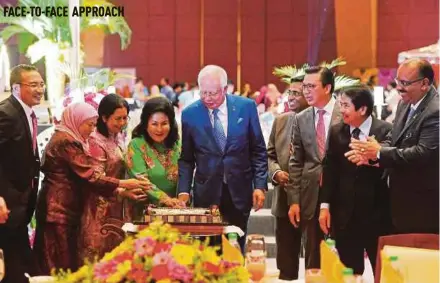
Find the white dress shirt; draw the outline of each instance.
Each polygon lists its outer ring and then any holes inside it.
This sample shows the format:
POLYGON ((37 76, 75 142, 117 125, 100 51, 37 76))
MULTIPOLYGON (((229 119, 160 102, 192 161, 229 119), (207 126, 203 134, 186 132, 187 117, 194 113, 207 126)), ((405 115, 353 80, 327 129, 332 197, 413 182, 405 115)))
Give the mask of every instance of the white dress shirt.
MULTIPOLYGON (((325 110, 325 114, 323 115, 325 130, 325 140, 327 140, 327 138, 330 126, 331 120, 332 115, 336 100, 332 97, 325 107, 321 109, 325 110)), ((316 130, 317 126, 319 118, 318 110, 322 110, 314 106, 313 111, 314 109, 315 119, 315 128, 316 130)))
MULTIPOLYGON (((368 136, 369 136, 372 123, 372 118, 370 115, 358 128, 360 129, 359 140, 364 141, 366 141, 368 136)), ((329 203, 321 203, 320 208, 322 209, 327 208, 328 210, 329 206, 329 203)), ((351 125, 350 126, 350 135, 352 135, 354 129, 356 129, 357 128, 351 125)))
MULTIPOLYGON (((222 125, 225 135, 225 137, 227 137, 228 121, 228 117, 227 100, 225 96, 224 102, 218 107, 218 111, 217 115, 222 125)), ((213 109, 208 109, 209 111, 209 116, 212 127, 214 128, 214 120, 213 109)))
POLYGON ((31 115, 34 112, 31 107, 30 107, 24 103, 18 95, 13 94, 14 96, 18 101, 22 107, 26 115, 28 122, 31 135, 31 138, 33 135, 33 125, 31 115))

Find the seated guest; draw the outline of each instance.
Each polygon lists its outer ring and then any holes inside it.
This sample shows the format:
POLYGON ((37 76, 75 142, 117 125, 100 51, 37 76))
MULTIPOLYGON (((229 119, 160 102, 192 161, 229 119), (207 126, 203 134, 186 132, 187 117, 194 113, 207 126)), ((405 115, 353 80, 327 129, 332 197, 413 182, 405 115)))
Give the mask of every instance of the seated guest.
MULTIPOLYGON (((112 234, 104 235, 101 232, 101 228, 110 218, 122 221, 130 221, 128 213, 124 214, 123 207, 123 200, 112 193, 112 187, 105 191, 97 190, 95 184, 91 183, 84 187, 82 193, 84 200, 84 206, 82 215, 78 240, 78 244, 79 264, 82 265, 85 259, 92 260, 96 257, 102 258, 106 252, 110 252, 114 248, 120 243, 121 239, 112 234)), ((98 116, 96 131, 92 133, 89 139, 90 154, 93 158, 94 162, 95 170, 108 177, 119 179, 123 179, 125 175, 125 162, 123 158, 123 139, 121 132, 127 124, 128 120, 129 106, 125 99, 115 94, 109 94, 102 99, 98 108, 98 116)))
POLYGON ((38 195, 36 216, 37 222, 36 235, 34 249, 35 257, 41 274, 49 274, 53 268, 71 269, 73 271, 77 269, 77 242, 79 226, 84 206, 84 195, 83 188, 90 183, 95 185, 95 190, 108 197, 115 195, 136 199, 141 199, 145 197, 144 190, 148 189, 147 183, 136 179, 126 180, 121 180, 107 176, 102 170, 97 170, 93 165, 93 159, 90 155, 90 147, 88 141, 90 134, 94 131, 98 114, 93 106, 86 103, 76 103, 68 106, 63 112, 61 124, 57 126, 54 134, 46 147, 43 159, 42 171, 45 176, 42 184, 42 188, 38 195))
MULTIPOLYGON (((128 147, 126 159, 128 174, 132 177, 141 178, 149 182, 151 188, 147 191, 148 197, 148 202, 160 206, 176 207, 182 204, 176 198, 176 193, 178 173, 177 164, 180 152, 180 146, 177 123, 175 119, 175 114, 171 102, 164 97, 155 97, 146 102, 142 111, 139 125, 134 128, 132 135, 133 138, 128 147)), ((138 203, 134 205, 133 216, 135 220, 142 216, 144 212, 145 203, 138 203)))
POLYGON ((366 252, 374 271, 379 236, 384 235, 388 230, 390 225, 388 188, 384 177, 384 169, 377 166, 366 164, 358 167, 345 158, 345 153, 350 150, 349 145, 352 139, 365 140, 370 136, 375 136, 378 141, 384 142, 392 127, 390 123, 376 119, 372 116, 373 106, 373 97, 369 89, 365 87, 353 87, 343 90, 340 99, 340 110, 344 121, 330 128, 328 148, 323 164, 323 183, 320 193, 320 210, 319 221, 322 232, 328 235, 331 229, 336 242, 336 246, 341 260, 346 266, 353 268, 355 274, 364 274, 364 248, 366 252))

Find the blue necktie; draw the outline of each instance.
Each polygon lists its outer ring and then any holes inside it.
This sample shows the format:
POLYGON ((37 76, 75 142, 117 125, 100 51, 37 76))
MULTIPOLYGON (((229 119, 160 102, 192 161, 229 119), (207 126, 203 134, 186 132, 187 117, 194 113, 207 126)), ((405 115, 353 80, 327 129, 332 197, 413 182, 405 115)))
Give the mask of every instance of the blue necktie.
POLYGON ((211 112, 213 113, 214 123, 214 129, 213 127, 214 135, 216 141, 222 151, 224 151, 224 150, 226 143, 226 138, 224 130, 220 120, 217 114, 218 114, 219 110, 217 109, 215 109, 211 112))
POLYGON ((416 109, 414 107, 410 106, 410 110, 407 117, 405 124, 405 126, 410 122, 414 115, 416 109))

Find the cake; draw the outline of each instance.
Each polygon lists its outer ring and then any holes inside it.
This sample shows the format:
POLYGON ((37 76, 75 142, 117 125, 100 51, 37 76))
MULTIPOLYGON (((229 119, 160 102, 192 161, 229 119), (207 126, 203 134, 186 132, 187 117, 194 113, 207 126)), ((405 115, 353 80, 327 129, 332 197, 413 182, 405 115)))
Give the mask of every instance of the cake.
POLYGON ((223 221, 218 209, 202 208, 166 208, 158 207, 147 207, 145 218, 144 216, 144 220, 147 224, 156 220, 160 220, 166 223, 175 224, 223 224, 223 221))

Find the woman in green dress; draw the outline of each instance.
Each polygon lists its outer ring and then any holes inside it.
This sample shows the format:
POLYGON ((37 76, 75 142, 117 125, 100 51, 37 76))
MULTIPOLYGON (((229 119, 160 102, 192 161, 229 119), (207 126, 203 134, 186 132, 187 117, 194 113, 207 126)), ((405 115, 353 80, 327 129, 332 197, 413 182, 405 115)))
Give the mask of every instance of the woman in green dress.
MULTIPOLYGON (((147 101, 143 108, 139 125, 136 126, 132 134, 132 138, 127 150, 126 161, 128 173, 131 177, 139 178, 147 180, 151 183, 151 188, 147 191, 148 197, 148 203, 159 206, 176 207, 184 206, 184 204, 176 199, 177 190, 178 170, 177 164, 180 153, 180 143, 177 124, 175 117, 174 109, 171 103, 165 97, 156 97, 147 101)), ((143 216, 146 203, 135 203, 133 209, 133 219, 138 220, 143 216)))

